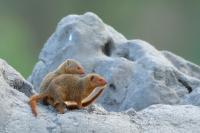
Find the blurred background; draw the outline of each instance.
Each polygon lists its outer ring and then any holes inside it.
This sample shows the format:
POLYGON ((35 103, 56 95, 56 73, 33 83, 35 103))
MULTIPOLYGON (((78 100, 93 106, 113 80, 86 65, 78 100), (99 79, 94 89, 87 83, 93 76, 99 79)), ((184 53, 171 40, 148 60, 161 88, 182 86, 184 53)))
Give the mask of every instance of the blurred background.
POLYGON ((125 0, 121 1, 113 0, 42 0, 0 0, 0 58, 4 59, 26 77, 30 74, 37 60, 40 50, 50 35, 54 32, 56 25, 62 17, 71 14, 82 14, 88 11, 92 11, 101 17, 104 22, 112 26, 126 37, 129 39, 142 39, 150 43, 160 50, 169 50, 197 64, 200 64, 200 56, 199 52, 200 48, 200 0, 125 0))

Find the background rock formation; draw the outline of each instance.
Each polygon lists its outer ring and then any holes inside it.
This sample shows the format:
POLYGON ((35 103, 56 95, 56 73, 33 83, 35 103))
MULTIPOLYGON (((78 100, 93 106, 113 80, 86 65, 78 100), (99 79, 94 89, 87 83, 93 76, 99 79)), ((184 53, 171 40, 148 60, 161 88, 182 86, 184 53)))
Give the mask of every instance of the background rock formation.
POLYGON ((39 90, 39 85, 42 79, 47 73, 55 68, 63 61, 68 58, 74 58, 81 62, 88 72, 95 72, 101 74, 107 79, 109 84, 102 97, 98 98, 98 104, 94 104, 82 110, 68 111, 64 114, 58 114, 53 108, 39 104, 38 107, 38 118, 33 117, 30 108, 27 103, 29 95, 33 94, 32 86, 15 70, 4 61, 0 60, 0 126, 0 133, 58 133, 62 132, 73 133, 77 133, 81 132, 88 133, 104 133, 109 132, 122 133, 151 133, 160 132, 164 133, 175 132, 184 132, 199 133, 200 131, 200 100, 200 92, 199 94, 200 83, 199 79, 200 70, 199 66, 191 63, 167 51, 159 51, 146 42, 139 40, 128 40, 109 26, 105 24, 93 13, 87 13, 83 15, 70 15, 61 20, 56 30, 47 42, 42 50, 38 61, 29 80, 37 91, 39 90), (176 105, 178 104, 191 104, 189 105, 176 105))
POLYGON ((37 91, 39 90, 39 85, 44 76, 50 71, 54 69, 66 59, 71 58, 78 60, 85 67, 87 72, 95 72, 104 76, 108 81, 109 85, 104 94, 98 101, 107 111, 122 111, 132 107, 137 110, 141 110, 153 104, 180 104, 189 103, 197 105, 200 104, 198 99, 191 93, 200 87, 200 67, 185 60, 167 51, 159 51, 148 43, 140 40, 128 40, 111 27, 103 23, 102 20, 92 13, 87 13, 83 15, 70 15, 62 19, 58 24, 56 30, 48 40, 44 46, 40 54, 38 63, 37 63, 29 80, 34 86, 37 91))

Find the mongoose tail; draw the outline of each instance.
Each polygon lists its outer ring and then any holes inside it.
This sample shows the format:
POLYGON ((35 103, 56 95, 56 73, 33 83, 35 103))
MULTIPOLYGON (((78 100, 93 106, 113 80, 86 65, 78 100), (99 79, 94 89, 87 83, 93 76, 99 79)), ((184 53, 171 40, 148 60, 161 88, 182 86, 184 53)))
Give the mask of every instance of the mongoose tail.
POLYGON ((35 95, 31 96, 29 102, 28 102, 31 108, 32 112, 35 117, 37 117, 37 113, 36 109, 37 103, 38 101, 43 99, 49 95, 46 94, 38 94, 40 95, 35 95))

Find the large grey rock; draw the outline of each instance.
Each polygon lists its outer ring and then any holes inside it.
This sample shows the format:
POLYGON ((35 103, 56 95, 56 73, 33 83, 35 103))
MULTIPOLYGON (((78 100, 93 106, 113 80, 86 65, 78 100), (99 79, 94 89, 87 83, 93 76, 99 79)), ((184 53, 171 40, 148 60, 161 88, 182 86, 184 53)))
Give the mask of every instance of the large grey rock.
POLYGON ((108 81, 109 85, 102 97, 97 100, 107 111, 122 111, 132 107, 137 110, 143 109, 153 104, 194 104, 193 100, 195 100, 195 106, 200 104, 199 95, 194 97, 194 95, 190 96, 200 85, 200 67, 172 53, 165 51, 159 51, 148 43, 141 40, 128 40, 123 36, 111 27, 103 23, 102 20, 92 13, 87 13, 83 15, 70 15, 64 18, 59 22, 55 32, 52 35, 45 44, 41 52, 37 63, 29 80, 38 92, 40 83, 46 74, 54 69, 66 59, 71 58, 78 60, 85 68, 88 73, 95 72, 104 76, 108 81))

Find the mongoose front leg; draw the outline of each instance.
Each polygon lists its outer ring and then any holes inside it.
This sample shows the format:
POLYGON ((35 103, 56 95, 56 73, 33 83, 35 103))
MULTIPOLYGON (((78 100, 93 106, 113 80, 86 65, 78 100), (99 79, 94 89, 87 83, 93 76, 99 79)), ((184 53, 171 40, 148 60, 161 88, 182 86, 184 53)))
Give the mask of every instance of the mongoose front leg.
POLYGON ((56 99, 53 103, 51 99, 50 103, 56 110, 62 114, 64 114, 64 110, 66 107, 65 103, 63 102, 65 101, 60 98, 56 99))
POLYGON ((58 103, 53 107, 57 108, 55 109, 62 114, 64 114, 64 110, 66 107, 67 106, 63 103, 58 103))
POLYGON ((51 104, 55 109, 56 107, 56 110, 62 114, 64 113, 64 108, 65 110, 66 106, 64 102, 64 96, 62 92, 60 91, 55 91, 57 90, 61 90, 61 87, 58 87, 54 89, 54 94, 53 99, 47 99, 49 104, 51 104))

